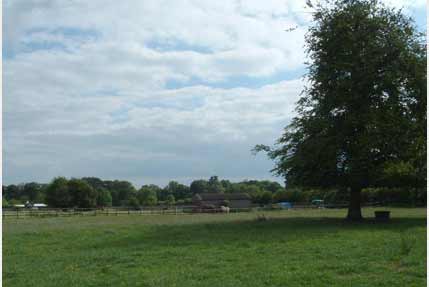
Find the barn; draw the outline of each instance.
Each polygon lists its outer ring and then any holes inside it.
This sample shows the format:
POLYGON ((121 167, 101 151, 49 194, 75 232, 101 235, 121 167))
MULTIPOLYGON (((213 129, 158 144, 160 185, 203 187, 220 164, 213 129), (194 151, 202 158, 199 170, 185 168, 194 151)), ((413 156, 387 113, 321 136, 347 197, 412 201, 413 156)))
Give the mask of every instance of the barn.
POLYGON ((232 208, 247 208, 251 207, 251 200, 249 195, 245 193, 202 193, 198 194, 195 194, 192 199, 193 205, 199 206, 202 205, 213 205, 217 207, 224 205, 227 205, 232 208))

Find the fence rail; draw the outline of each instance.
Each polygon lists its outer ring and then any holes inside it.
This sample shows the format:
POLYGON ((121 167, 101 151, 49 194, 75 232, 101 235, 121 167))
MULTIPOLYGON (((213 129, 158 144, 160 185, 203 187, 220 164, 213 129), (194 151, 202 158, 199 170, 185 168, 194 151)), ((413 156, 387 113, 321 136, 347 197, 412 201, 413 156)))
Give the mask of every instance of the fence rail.
MULTIPOLYGON (((186 210, 177 208, 167 209, 157 209, 153 208, 149 209, 122 208, 86 209, 74 209, 68 208, 66 209, 52 208, 32 209, 21 208, 17 209, 3 209, 2 212, 3 219, 10 218, 17 218, 40 217, 59 217, 82 216, 107 216, 130 215, 138 215, 161 214, 185 214, 188 212, 186 210)), ((188 211, 189 213, 192 211, 188 211)))
MULTIPOLYGON (((194 206, 184 206, 180 207, 143 207, 138 209, 134 208, 119 207, 103 208, 42 208, 38 209, 22 208, 2 208, 2 215, 3 219, 14 218, 45 217, 60 217, 83 216, 108 216, 131 215, 156 215, 154 214, 186 215, 200 213, 222 213, 221 209, 203 210, 194 206)), ((275 210, 285 210, 282 208, 252 206, 248 208, 230 208, 229 213, 275 210)), ((295 204, 291 209, 313 209, 318 208, 317 206, 305 204, 295 204)), ((344 204, 333 205, 325 206, 327 208, 344 208, 348 206, 344 204)))

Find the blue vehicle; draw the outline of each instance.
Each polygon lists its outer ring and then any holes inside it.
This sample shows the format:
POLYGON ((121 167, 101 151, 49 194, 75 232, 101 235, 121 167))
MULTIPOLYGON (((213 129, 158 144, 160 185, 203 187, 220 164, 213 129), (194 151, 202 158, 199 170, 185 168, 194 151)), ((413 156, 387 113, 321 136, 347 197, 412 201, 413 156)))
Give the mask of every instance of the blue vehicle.
POLYGON ((281 208, 284 209, 291 209, 293 207, 291 202, 280 202, 278 203, 281 208))

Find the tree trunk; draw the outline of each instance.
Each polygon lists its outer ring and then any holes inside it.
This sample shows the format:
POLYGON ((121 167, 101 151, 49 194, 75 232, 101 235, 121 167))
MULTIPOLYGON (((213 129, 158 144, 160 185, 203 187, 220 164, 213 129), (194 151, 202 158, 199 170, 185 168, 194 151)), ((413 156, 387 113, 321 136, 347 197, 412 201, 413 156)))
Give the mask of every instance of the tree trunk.
POLYGON ((352 188, 351 190, 349 206, 348 211, 347 219, 353 221, 359 221, 363 219, 361 212, 361 189, 359 188, 352 188))

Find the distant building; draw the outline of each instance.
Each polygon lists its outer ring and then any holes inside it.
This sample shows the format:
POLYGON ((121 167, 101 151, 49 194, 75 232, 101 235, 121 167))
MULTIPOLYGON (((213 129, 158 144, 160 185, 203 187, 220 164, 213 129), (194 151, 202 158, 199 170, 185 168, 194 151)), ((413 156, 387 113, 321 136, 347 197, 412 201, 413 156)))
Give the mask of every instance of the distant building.
POLYGON ((193 204, 198 206, 203 205, 213 205, 217 207, 226 205, 232 208, 247 208, 251 207, 251 200, 249 195, 245 193, 202 193, 200 194, 195 194, 192 199, 193 204))
POLYGON ((25 203, 25 207, 28 208, 37 209, 42 208, 46 208, 47 206, 46 204, 42 203, 32 203, 28 201, 25 203))

